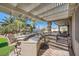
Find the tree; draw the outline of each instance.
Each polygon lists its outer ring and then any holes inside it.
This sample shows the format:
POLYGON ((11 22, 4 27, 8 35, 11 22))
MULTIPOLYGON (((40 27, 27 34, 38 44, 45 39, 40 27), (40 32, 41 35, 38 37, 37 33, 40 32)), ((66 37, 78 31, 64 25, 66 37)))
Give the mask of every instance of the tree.
POLYGON ((25 33, 26 29, 26 22, 25 17, 24 17, 21 15, 16 17, 16 21, 15 22, 18 28, 19 32, 22 31, 24 31, 25 33))
POLYGON ((33 30, 35 27, 35 21, 32 17, 31 27, 30 25, 30 31, 33 32, 33 30))
POLYGON ((3 34, 10 32, 14 29, 13 28, 14 24, 13 26, 14 20, 16 18, 12 17, 8 17, 8 19, 6 16, 4 20, 3 18, 3 22, 0 22, 1 24, 1 29, 3 34))
POLYGON ((15 18, 17 17, 8 17, 10 18, 5 17, 5 19, 2 19, 5 21, 1 22, 0 23, 1 23, 0 32, 4 34, 16 32, 19 32, 25 30, 26 25, 25 24, 24 19, 20 19, 22 20, 15 18))

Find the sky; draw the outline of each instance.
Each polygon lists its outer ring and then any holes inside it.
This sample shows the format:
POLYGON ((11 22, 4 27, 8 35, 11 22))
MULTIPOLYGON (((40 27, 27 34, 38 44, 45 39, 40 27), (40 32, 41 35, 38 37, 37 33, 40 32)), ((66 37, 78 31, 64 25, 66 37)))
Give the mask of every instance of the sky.
MULTIPOLYGON (((38 28, 39 26, 40 30, 42 28, 46 28, 48 24, 46 21, 36 21, 35 23, 35 27, 38 28)), ((7 13, 0 12, 0 22, 4 20, 3 19, 6 17, 9 17, 11 15, 5 14, 7 13)), ((52 22, 52 23, 51 27, 55 29, 56 28, 57 28, 56 22, 52 22)), ((32 22, 30 18, 27 18, 29 19, 25 19, 27 20, 26 23, 27 24, 31 24, 31 22, 32 22)))
POLYGON ((4 21, 2 20, 6 17, 8 17, 10 16, 6 13, 0 12, 0 21, 4 21))
MULTIPOLYGON (((36 28, 40 28, 40 29, 45 27, 46 29, 47 25, 47 22, 43 21, 37 21, 36 20, 35 25, 36 28)), ((32 20, 31 19, 27 19, 26 23, 29 24, 31 24, 32 20)))

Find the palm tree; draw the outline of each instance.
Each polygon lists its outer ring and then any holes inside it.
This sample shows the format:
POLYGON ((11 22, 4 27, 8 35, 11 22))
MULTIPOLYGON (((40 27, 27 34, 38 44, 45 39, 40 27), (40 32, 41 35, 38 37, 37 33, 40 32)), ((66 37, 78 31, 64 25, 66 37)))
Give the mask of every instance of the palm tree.
POLYGON ((1 22, 0 21, 1 25, 0 29, 2 29, 2 33, 7 33, 17 31, 15 32, 19 31, 20 33, 20 31, 25 29, 26 26, 25 25, 24 20, 20 20, 14 17, 8 17, 10 18, 5 17, 5 19, 2 19, 5 21, 1 22))
POLYGON ((30 27, 30 31, 33 32, 33 30, 35 27, 35 20, 32 19, 31 26, 30 27))
POLYGON ((7 18, 6 16, 4 20, 3 18, 3 22, 1 22, 0 21, 1 25, 2 32, 7 33, 12 31, 13 29, 14 17, 9 17, 7 18))
POLYGON ((15 22, 14 23, 17 28, 16 27, 17 31, 19 31, 20 32, 24 30, 26 27, 25 23, 19 20, 15 20, 15 22))
POLYGON ((15 22, 18 28, 19 32, 22 31, 26 31, 26 23, 25 16, 24 18, 21 14, 20 16, 16 17, 16 21, 15 22))

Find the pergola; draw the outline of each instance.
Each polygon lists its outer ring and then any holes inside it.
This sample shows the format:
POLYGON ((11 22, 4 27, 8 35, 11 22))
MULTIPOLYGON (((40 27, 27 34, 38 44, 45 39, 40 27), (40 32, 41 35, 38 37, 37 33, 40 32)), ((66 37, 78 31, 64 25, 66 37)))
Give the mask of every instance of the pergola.
POLYGON ((56 20, 56 21, 59 27, 62 23, 63 23, 67 25, 69 25, 69 29, 68 29, 72 37, 71 36, 71 41, 73 41, 69 44, 71 44, 75 53, 75 55, 79 55, 79 50, 78 52, 79 48, 79 29, 78 31, 79 27, 78 28, 79 24, 78 22, 79 22, 78 18, 79 20, 79 15, 78 17, 79 13, 79 4, 64 3, 6 3, 4 4, 0 4, 0 11, 1 11, 17 16, 15 15, 19 15, 22 14, 23 16, 32 18, 34 20, 43 20, 48 22, 48 31, 51 31, 51 22, 56 20))
POLYGON ((4 10, 8 11, 10 14, 10 12, 16 15, 16 14, 21 13, 29 16, 33 18, 37 18, 37 19, 49 21, 61 19, 66 18, 68 17, 69 5, 70 4, 64 3, 33 3, 35 4, 31 3, 14 3, 10 4, 0 4, 1 9, 0 10, 3 8, 5 9, 4 10), (5 7, 3 7, 3 6, 4 6, 5 7))

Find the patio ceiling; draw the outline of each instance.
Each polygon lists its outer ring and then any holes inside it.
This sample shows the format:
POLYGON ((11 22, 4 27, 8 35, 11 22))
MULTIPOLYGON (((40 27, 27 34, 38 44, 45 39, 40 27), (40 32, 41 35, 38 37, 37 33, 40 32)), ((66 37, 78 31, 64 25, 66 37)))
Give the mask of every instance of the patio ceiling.
POLYGON ((0 4, 9 8, 17 11, 25 14, 31 17, 36 18, 36 21, 38 19, 48 21, 56 20, 65 18, 69 17, 68 13, 69 9, 69 4, 65 3, 15 3, 11 4, 0 4))

